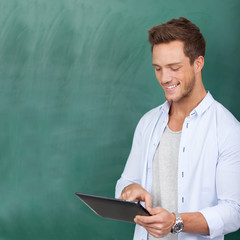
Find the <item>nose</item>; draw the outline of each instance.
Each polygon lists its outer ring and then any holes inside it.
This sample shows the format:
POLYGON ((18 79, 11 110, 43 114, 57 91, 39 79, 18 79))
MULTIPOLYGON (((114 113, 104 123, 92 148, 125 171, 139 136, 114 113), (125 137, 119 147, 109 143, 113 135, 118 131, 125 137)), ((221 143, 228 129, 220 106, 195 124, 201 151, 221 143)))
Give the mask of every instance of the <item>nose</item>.
POLYGON ((161 84, 166 84, 170 82, 171 82, 172 78, 171 74, 170 73, 167 69, 162 69, 161 75, 159 80, 161 84))

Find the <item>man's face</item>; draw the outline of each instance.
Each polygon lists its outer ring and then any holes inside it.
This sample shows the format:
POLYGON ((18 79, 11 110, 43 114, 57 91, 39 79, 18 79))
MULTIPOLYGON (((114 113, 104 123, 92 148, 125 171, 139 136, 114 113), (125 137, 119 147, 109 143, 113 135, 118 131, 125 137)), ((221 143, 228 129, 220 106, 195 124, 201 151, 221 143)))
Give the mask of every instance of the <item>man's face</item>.
POLYGON ((190 59, 185 55, 183 50, 184 44, 180 41, 174 41, 167 43, 154 45, 153 49, 152 58, 156 76, 157 79, 163 89, 165 94, 165 98, 169 101, 175 102, 179 102, 182 100, 187 98, 192 92, 195 86, 195 82, 194 65, 190 65, 190 59))

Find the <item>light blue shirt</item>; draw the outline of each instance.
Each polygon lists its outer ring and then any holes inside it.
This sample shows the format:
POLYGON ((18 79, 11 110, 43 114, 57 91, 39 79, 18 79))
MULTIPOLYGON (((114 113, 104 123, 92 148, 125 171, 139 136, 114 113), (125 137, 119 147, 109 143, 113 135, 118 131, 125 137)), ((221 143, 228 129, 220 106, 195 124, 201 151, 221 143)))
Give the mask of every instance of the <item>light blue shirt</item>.
MULTIPOLYGON (((190 212, 201 212, 207 221, 210 231, 210 236, 205 236, 182 233, 178 234, 178 239, 191 240, 211 239, 218 240, 225 239, 223 235, 240 229, 240 124, 228 110, 219 103, 208 93, 202 101, 190 114, 185 120, 182 129, 182 134, 180 144, 178 162, 178 204, 178 209, 179 213, 190 212)), ((117 183, 115 197, 117 198, 121 195, 121 191, 130 184, 135 183, 139 184, 151 193, 152 183, 152 163, 155 152, 164 130, 168 122, 168 115, 170 107, 169 103, 165 102, 164 104, 150 111, 144 115, 138 124, 135 132, 131 151, 124 170, 120 178, 117 183)), ((147 240, 147 231, 142 227, 136 224, 134 240, 147 240)))

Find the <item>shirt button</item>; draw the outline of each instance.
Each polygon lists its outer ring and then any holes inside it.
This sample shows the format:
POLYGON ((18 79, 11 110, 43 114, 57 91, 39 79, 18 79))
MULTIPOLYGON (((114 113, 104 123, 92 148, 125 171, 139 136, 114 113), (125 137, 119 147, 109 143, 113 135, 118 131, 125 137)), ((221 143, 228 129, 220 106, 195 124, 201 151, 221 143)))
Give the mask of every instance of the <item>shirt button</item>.
POLYGON ((185 147, 183 147, 183 152, 185 152, 185 147))

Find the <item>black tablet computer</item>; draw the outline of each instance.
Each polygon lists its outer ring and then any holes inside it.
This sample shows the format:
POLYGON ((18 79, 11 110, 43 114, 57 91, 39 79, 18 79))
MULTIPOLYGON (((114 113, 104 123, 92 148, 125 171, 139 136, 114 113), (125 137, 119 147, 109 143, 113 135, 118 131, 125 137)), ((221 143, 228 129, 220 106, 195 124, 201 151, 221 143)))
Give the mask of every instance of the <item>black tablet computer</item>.
POLYGON ((99 196, 90 195, 88 194, 76 193, 77 196, 91 209, 98 215, 102 217, 117 220, 129 222, 134 222, 134 219, 136 215, 141 215, 150 216, 150 213, 139 203, 141 202, 135 202, 116 199, 112 198, 108 198, 99 196))

